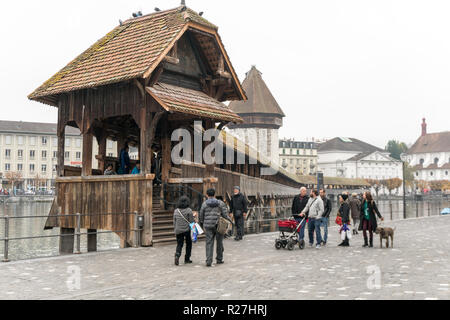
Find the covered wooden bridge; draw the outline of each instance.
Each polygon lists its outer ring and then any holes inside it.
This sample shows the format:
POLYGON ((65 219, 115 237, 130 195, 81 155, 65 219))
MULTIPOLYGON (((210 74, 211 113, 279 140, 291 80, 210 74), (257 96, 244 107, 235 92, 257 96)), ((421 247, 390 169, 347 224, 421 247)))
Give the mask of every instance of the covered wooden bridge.
MULTIPOLYGON (((222 102, 232 100, 246 100, 245 94, 215 26, 186 6, 176 8, 131 19, 122 23, 75 59, 31 94, 29 99, 50 105, 58 108, 58 177, 56 181, 57 195, 47 222, 46 228, 60 227, 62 235, 60 246, 61 253, 72 253, 74 229, 77 225, 76 213, 81 214, 81 228, 93 233, 99 230, 113 230, 121 237, 123 246, 134 245, 136 239, 129 230, 136 229, 134 212, 143 217, 144 223, 139 242, 145 247, 173 239, 172 214, 169 209, 181 192, 187 192, 200 202, 205 189, 212 186, 216 187, 219 195, 225 199, 235 185, 242 185, 248 195, 261 196, 279 194, 286 196, 295 194, 301 184, 283 171, 270 176, 261 176, 261 170, 264 166, 260 160, 250 162, 251 154, 230 144, 224 144, 225 151, 233 150, 233 160, 243 153, 246 160, 244 164, 235 163, 204 165, 193 160, 176 165, 172 162, 171 153, 175 143, 171 141, 172 131, 183 127, 194 135, 194 121, 200 121, 203 130, 222 128, 229 123, 239 123, 243 120, 222 102), (109 162, 117 166, 119 159, 107 157, 106 146, 108 140, 118 141, 118 152, 127 144, 137 148, 142 173, 136 175, 103 176, 103 172, 109 162), (65 126, 80 128, 83 139, 82 168, 64 166, 65 126), (99 150, 93 163, 93 139, 97 139, 99 150)), ((91 251, 96 249, 96 234, 88 236, 88 246, 91 251)))

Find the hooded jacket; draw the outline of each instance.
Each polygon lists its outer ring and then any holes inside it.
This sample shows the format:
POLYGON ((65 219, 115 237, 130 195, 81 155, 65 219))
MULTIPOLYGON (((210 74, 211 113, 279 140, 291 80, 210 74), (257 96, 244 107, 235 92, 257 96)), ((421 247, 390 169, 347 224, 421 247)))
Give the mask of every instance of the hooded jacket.
POLYGON ((226 204, 223 202, 214 198, 211 198, 204 202, 200 210, 199 217, 199 223, 206 229, 215 229, 217 226, 220 215, 221 216, 229 221, 229 219, 227 215, 228 211, 226 204))

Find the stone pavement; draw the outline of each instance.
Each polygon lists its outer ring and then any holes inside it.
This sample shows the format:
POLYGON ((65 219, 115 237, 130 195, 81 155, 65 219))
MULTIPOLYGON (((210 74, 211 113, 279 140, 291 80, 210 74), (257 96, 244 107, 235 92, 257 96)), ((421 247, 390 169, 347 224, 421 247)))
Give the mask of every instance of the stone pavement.
POLYGON ((450 216, 418 219, 384 223, 397 228, 394 249, 379 249, 379 238, 375 238, 375 249, 362 249, 362 235, 352 239, 350 248, 339 248, 337 229, 331 227, 329 244, 326 248, 316 249, 308 248, 302 251, 275 250, 274 245, 275 234, 254 235, 246 237, 245 242, 225 241, 225 265, 206 268, 204 264, 204 242, 194 245, 193 265, 177 267, 173 266, 174 246, 123 250, 7 263, 0 263, 0 299, 185 299, 223 299, 227 300, 264 299, 421 299, 450 299, 450 216))

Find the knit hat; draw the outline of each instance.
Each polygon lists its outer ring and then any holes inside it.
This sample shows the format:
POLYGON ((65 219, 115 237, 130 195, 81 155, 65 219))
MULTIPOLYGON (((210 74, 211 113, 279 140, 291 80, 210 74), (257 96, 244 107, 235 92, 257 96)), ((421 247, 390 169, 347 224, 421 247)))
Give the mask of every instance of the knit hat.
POLYGON ((235 190, 241 191, 239 190, 241 190, 239 186, 235 186, 234 189, 235 190))
POLYGON ((345 202, 348 198, 348 195, 346 194, 342 194, 341 196, 345 202))

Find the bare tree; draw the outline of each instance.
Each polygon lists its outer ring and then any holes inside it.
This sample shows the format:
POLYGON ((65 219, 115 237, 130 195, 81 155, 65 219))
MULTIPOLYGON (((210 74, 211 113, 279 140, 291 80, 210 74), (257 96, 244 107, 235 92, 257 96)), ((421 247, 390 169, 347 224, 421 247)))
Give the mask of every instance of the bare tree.
POLYGON ((15 171, 10 171, 5 173, 5 177, 9 182, 11 185, 11 187, 14 191, 14 186, 18 183, 23 181, 23 178, 22 173, 15 171))

